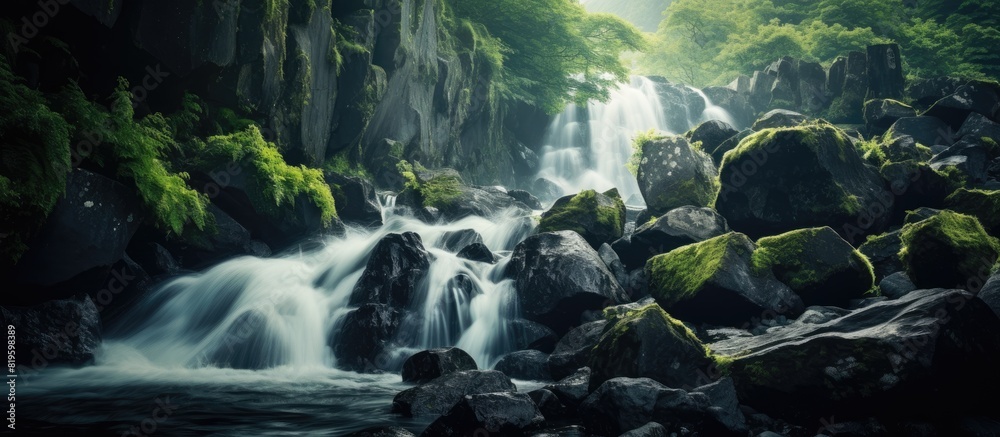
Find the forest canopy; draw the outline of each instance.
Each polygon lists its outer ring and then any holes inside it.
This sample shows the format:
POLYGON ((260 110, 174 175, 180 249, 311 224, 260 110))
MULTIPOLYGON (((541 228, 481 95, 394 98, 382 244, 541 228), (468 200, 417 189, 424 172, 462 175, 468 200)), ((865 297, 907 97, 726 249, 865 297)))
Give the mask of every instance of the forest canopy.
POLYGON ((1000 54, 995 49, 1000 43, 1000 2, 992 0, 675 0, 668 7, 650 48, 641 59, 642 73, 659 75, 696 86, 725 84, 739 74, 748 74, 783 56, 790 56, 816 62, 829 63, 836 57, 852 50, 862 50, 869 44, 896 42, 901 45, 906 70, 911 77, 957 76, 995 79, 1000 76, 1000 54))

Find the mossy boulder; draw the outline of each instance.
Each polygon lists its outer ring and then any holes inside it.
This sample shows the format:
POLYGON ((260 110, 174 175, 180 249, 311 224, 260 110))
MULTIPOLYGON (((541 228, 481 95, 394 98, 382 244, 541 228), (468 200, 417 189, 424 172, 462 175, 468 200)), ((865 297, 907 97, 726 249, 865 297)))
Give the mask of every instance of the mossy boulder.
MULTIPOLYGON (((396 205, 407 206, 419 211, 435 211, 442 218, 453 221, 470 216, 490 217, 508 209, 515 209, 527 215, 531 212, 530 208, 512 197, 504 190, 491 187, 475 187, 467 185, 456 170, 448 168, 430 170, 419 164, 400 161, 397 166, 397 170, 405 182, 404 187, 397 198, 396 205)), ((437 219, 436 214, 424 214, 425 219, 437 219)))
POLYGON ((792 317, 799 315, 803 308, 802 300, 790 289, 775 278, 769 268, 755 268, 752 264, 752 256, 757 247, 745 234, 730 233, 706 241, 689 245, 650 259, 645 266, 645 273, 649 281, 649 291, 659 304, 676 316, 688 321, 734 326, 742 326, 767 311, 792 317))
POLYGON ((568 230, 578 232, 593 248, 599 248, 603 243, 612 241, 622 237, 626 218, 626 208, 616 188, 603 193, 598 193, 593 190, 587 190, 575 195, 563 197, 557 200, 553 206, 543 214, 538 228, 539 232, 552 232, 568 230))
POLYGON ((896 100, 888 99, 873 99, 865 103, 864 108, 864 118, 866 126, 870 129, 877 130, 885 130, 889 128, 898 120, 903 118, 916 116, 916 110, 912 107, 896 100))
POLYGON ((808 117, 802 114, 793 111, 782 109, 775 109, 760 117, 753 125, 752 130, 757 131, 767 129, 791 127, 797 126, 807 121, 808 117))
POLYGON ((946 210, 928 219, 904 226, 901 234, 902 248, 899 255, 907 274, 919 288, 929 288, 934 287, 971 289, 970 284, 985 282, 1000 255, 1000 243, 996 238, 989 236, 976 218, 946 210))
POLYGON ((895 300, 882 301, 855 311, 844 311, 821 324, 802 319, 757 336, 728 338, 708 345, 713 352, 731 360, 727 371, 735 382, 741 403, 776 418, 805 423, 832 411, 837 411, 837 421, 888 414, 898 421, 902 415, 918 421, 926 421, 929 414, 947 418, 970 413, 969 409, 990 409, 984 404, 961 393, 972 387, 989 392, 996 389, 1000 380, 994 371, 1000 363, 1000 321, 984 303, 969 293, 958 290, 929 289, 913 291, 895 300))
POLYGON ((1000 191, 991 191, 961 188, 953 193, 945 199, 945 207, 953 211, 969 215, 976 217, 983 226, 987 232, 994 236, 1000 235, 1000 191))
POLYGON ((618 255, 622 263, 629 269, 642 268, 648 259, 656 255, 668 252, 682 246, 702 241, 725 234, 730 231, 725 219, 712 209, 684 206, 670 211, 666 214, 656 219, 640 225, 632 235, 614 242, 611 246, 618 255))
POLYGON ((605 311, 608 322, 590 358, 590 367, 593 371, 590 383, 591 391, 607 380, 618 377, 647 377, 671 387, 696 387, 700 370, 707 369, 713 362, 710 354, 694 333, 680 321, 670 316, 658 304, 653 303, 626 311, 605 311))
MULTIPOLYGON (((756 237, 771 235, 808 227, 830 226, 843 235, 848 234, 872 205, 882 205, 885 192, 882 180, 874 169, 867 165, 844 132, 826 122, 800 127, 763 130, 744 139, 738 147, 725 155, 720 172, 721 187, 714 206, 734 230, 756 237)), ((883 229, 888 220, 887 215, 873 216, 865 229, 870 232, 883 229)))
POLYGON ((846 307, 851 299, 860 298, 875 286, 873 268, 869 260, 829 227, 800 230, 758 240, 758 248, 753 255, 753 263, 756 268, 771 270, 779 280, 787 285, 800 296, 806 306, 827 305, 846 307))
POLYGON ((717 170, 710 156, 692 146, 687 139, 681 136, 669 136, 647 135, 636 139, 637 177, 640 190, 646 202, 648 210, 655 216, 662 215, 673 209, 688 205, 700 207, 711 206, 718 187, 717 170))
POLYGON ((894 223, 898 223, 901 218, 905 216, 906 212, 920 207, 941 208, 944 204, 944 199, 960 185, 955 177, 944 172, 935 170, 926 163, 914 160, 908 160, 900 162, 893 162, 883 165, 880 170, 880 174, 892 193, 891 202, 894 223))
POLYGON ((890 275, 904 270, 898 254, 902 246, 900 237, 901 231, 896 230, 883 234, 869 237, 858 249, 870 262, 873 266, 876 279, 878 282, 890 275))
MULTIPOLYGON (((709 153, 715 158, 717 149, 727 140, 739 134, 739 131, 729 124, 725 122, 717 120, 712 120, 701 124, 687 133, 686 136, 692 144, 697 146, 701 150, 709 153)), ((715 163, 720 162, 715 159, 715 163)))

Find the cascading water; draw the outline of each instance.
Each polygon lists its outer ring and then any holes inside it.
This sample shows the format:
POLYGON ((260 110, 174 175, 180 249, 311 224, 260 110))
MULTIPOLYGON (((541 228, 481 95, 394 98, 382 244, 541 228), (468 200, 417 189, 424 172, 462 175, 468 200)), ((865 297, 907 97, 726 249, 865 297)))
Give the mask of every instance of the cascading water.
POLYGON ((659 84, 645 77, 634 76, 629 84, 624 84, 612 91, 607 102, 590 102, 585 109, 571 104, 551 122, 546 134, 538 177, 548 179, 560 187, 564 195, 573 194, 586 189, 603 191, 616 187, 628 205, 645 206, 636 180, 626 166, 633 153, 633 140, 638 133, 652 130, 680 134, 704 121, 721 120, 735 126, 734 118, 724 109, 713 104, 702 91, 692 88, 688 89, 704 100, 706 109, 699 116, 686 113, 681 118, 684 129, 674 133, 668 118, 657 86, 675 86, 659 84))

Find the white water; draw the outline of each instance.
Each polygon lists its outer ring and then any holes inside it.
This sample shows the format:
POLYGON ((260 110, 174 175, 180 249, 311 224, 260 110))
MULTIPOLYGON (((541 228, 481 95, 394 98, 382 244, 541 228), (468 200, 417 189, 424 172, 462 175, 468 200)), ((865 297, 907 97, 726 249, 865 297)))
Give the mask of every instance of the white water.
POLYGON ((481 368, 488 368, 511 348, 506 333, 506 322, 516 316, 512 283, 501 276, 505 260, 495 265, 468 261, 437 247, 445 232, 469 229, 478 231, 489 248, 504 255, 532 231, 532 222, 512 211, 491 218, 469 217, 453 223, 429 225, 403 214, 395 214, 391 197, 386 199, 386 224, 377 230, 350 229, 345 237, 327 239, 315 250, 298 252, 270 259, 247 257, 231 260, 200 274, 179 278, 162 285, 133 310, 105 347, 108 362, 134 361, 135 355, 160 368, 230 367, 255 369, 283 367, 323 370, 337 366, 330 344, 335 344, 339 325, 352 309, 347 303, 375 245, 388 233, 418 232, 433 261, 416 294, 418 301, 404 327, 418 330, 395 353, 390 363, 398 367, 410 353, 428 348, 458 345, 472 355, 481 368), (461 274, 479 292, 470 298, 456 286, 455 278, 461 274))
MULTIPOLYGON (((547 179, 557 184, 566 196, 588 189, 594 189, 602 192, 616 187, 627 204, 642 207, 644 203, 635 177, 626 166, 633 153, 633 140, 637 134, 651 130, 679 134, 684 132, 671 132, 656 83, 645 77, 635 76, 629 84, 624 84, 612 91, 606 103, 590 102, 585 111, 572 104, 553 119, 546 133, 538 177, 547 179)), ((720 120, 736 126, 733 117, 722 108, 715 105, 699 90, 691 88, 706 101, 706 108, 698 119, 693 120, 688 117, 688 129, 708 120, 720 120)))

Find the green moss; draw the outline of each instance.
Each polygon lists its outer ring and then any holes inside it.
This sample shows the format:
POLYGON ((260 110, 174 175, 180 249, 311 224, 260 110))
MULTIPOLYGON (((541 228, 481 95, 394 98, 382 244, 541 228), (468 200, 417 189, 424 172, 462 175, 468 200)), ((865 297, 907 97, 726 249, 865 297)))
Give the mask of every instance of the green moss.
POLYGON ((901 237, 903 246, 899 254, 907 273, 916 285, 921 288, 952 287, 967 288, 971 281, 978 280, 985 281, 984 275, 988 276, 990 270, 1000 255, 1000 243, 996 238, 989 236, 976 218, 967 215, 945 210, 931 218, 903 226, 901 237))
POLYGON ((704 288, 708 282, 723 265, 726 254, 732 250, 742 250, 749 241, 745 235, 734 233, 724 235, 676 249, 666 254, 656 256, 647 261, 645 269, 650 282, 650 293, 660 304, 667 308, 681 301, 691 298, 704 288))
POLYGON ((945 206, 954 211, 976 217, 988 232, 995 236, 1000 235, 1000 191, 989 191, 981 190, 960 188, 945 199, 945 206))
POLYGON ((862 157, 871 164, 877 167, 881 167, 890 161, 881 142, 875 139, 870 140, 860 141, 857 146, 862 157))
POLYGON ((328 159, 324 168, 326 171, 342 175, 359 177, 365 179, 371 180, 372 176, 364 166, 351 162, 348 156, 347 152, 341 152, 332 156, 328 159))
POLYGON ((637 309, 621 312, 609 311, 610 307, 604 311, 604 316, 610 327, 594 350, 599 353, 605 353, 609 351, 619 351, 620 341, 626 337, 630 329, 635 325, 636 321, 650 317, 660 320, 669 328, 669 332, 682 341, 699 345, 704 350, 706 358, 712 357, 712 352, 701 341, 691 329, 681 321, 671 316, 658 305, 653 303, 637 309))
POLYGON ((462 183, 456 176, 449 174, 436 175, 427 181, 420 181, 417 176, 413 165, 408 162, 401 160, 397 165, 397 169, 404 180, 404 191, 411 191, 416 193, 419 197, 423 206, 428 207, 442 208, 457 200, 462 194, 461 188, 462 183))
POLYGON ((633 175, 637 175, 643 154, 644 147, 648 144, 654 141, 665 138, 665 136, 657 133, 655 129, 651 129, 651 130, 639 133, 633 140, 633 153, 626 165, 628 169, 633 175))
POLYGON ((542 217, 539 227, 539 232, 554 232, 564 230, 572 230, 583 235, 588 233, 581 223, 586 222, 594 222, 603 229, 616 230, 619 238, 624 225, 625 206, 616 192, 610 198, 614 200, 614 205, 608 205, 602 206, 599 201, 597 192, 593 190, 585 190, 571 198, 567 203, 555 206, 542 217))
POLYGON ((16 262, 27 248, 26 244, 31 236, 43 222, 65 191, 67 174, 71 169, 70 142, 70 127, 60 115, 52 111, 42 94, 27 87, 9 68, 4 57, 0 56, 0 106, 3 110, 0 114, 0 217, 0 262, 16 262))
POLYGON ((299 196, 304 196, 320 209, 323 223, 326 227, 337 217, 335 203, 330 188, 326 183, 321 170, 286 164, 275 144, 265 141, 256 125, 252 126, 243 131, 227 135, 221 135, 208 138, 204 145, 204 149, 196 151, 203 168, 216 168, 227 163, 236 163, 245 162, 249 164, 248 186, 246 190, 255 206, 275 218, 288 218, 299 196))

